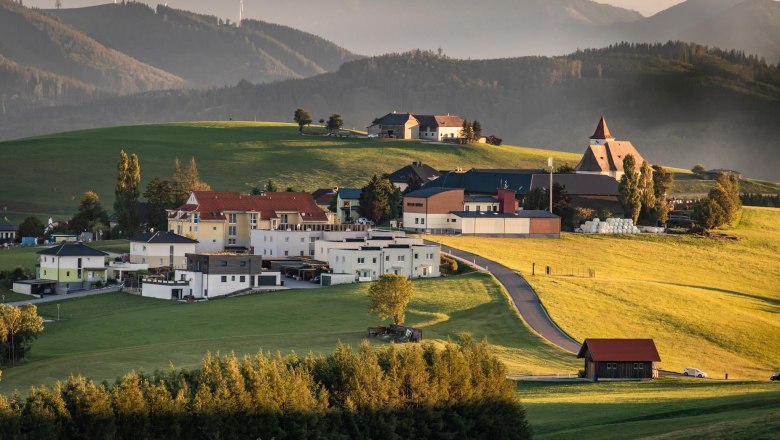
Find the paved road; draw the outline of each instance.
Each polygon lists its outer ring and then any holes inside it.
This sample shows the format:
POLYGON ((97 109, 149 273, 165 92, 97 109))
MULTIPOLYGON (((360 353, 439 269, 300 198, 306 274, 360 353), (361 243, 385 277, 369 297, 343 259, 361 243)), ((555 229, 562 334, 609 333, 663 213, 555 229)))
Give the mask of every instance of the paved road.
POLYGON ((78 291, 64 295, 49 295, 42 298, 37 298, 26 300, 6 303, 10 305, 19 306, 29 304, 36 304, 61 301, 71 299, 97 295, 118 290, 114 289, 99 289, 83 291, 78 291))
POLYGON ((579 351, 581 344, 574 340, 563 332, 551 319, 542 305, 538 297, 526 280, 514 271, 496 262, 468 252, 442 245, 442 251, 473 263, 488 270, 504 286, 521 316, 534 331, 550 342, 569 352, 575 353, 579 351))

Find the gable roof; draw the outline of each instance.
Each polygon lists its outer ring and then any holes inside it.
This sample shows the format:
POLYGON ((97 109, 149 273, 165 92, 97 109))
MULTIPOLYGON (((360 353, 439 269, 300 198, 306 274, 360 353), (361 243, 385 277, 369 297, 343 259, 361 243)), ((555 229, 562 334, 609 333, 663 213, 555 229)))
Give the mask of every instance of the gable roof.
POLYGON ((420 162, 415 162, 410 165, 408 165, 388 175, 387 179, 393 183, 408 183, 412 176, 417 176, 423 184, 438 177, 442 174, 439 171, 427 165, 420 162))
POLYGON ((300 214, 304 222, 322 222, 327 221, 327 215, 315 202, 310 193, 301 192, 271 192, 260 195, 244 195, 237 192, 194 191, 193 195, 197 204, 186 204, 179 207, 175 210, 187 213, 198 213, 201 220, 226 220, 225 212, 258 212, 261 219, 279 218, 278 212, 296 212, 300 214))
POLYGON ((15 226, 9 223, 0 222, 0 231, 8 232, 12 232, 17 230, 16 229, 15 226))
POLYGON ((607 126, 604 116, 602 116, 598 124, 594 133, 589 139, 614 139, 614 136, 610 132, 607 126))
POLYGON ((593 339, 589 338, 584 341, 578 353, 578 358, 585 358, 589 352, 593 360, 599 362, 631 362, 646 361, 660 362, 661 358, 652 339, 593 339))
POLYGON ((577 171, 594 172, 624 171, 623 166, 623 160, 629 153, 633 156, 636 162, 636 170, 637 172, 645 161, 630 141, 609 141, 602 145, 590 145, 586 151, 576 169, 577 171))
POLYGON ((329 205, 336 196, 336 193, 333 188, 321 188, 316 190, 312 193, 312 197, 318 205, 329 205))
POLYGON ((79 242, 80 243, 65 243, 36 252, 40 255, 51 255, 63 257, 74 256, 80 257, 85 256, 107 256, 108 254, 85 245, 79 242))
POLYGON ((412 113, 402 113, 392 112, 382 117, 377 120, 376 124, 385 125, 405 125, 410 119, 414 119, 416 123, 418 121, 412 113))
POLYGON ((419 122, 421 128, 431 127, 429 128, 448 127, 457 127, 459 128, 463 126, 464 120, 458 116, 450 115, 423 115, 413 114, 419 122))
POLYGON ((339 190, 338 195, 341 199, 346 199, 355 200, 359 199, 362 193, 362 189, 358 188, 343 188, 339 190))
POLYGON ((433 187, 430 188, 424 188, 419 190, 413 191, 404 195, 404 198, 428 198, 433 196, 439 194, 451 191, 463 191, 458 188, 451 188, 433 187))
POLYGON ((140 242, 162 244, 193 244, 199 242, 196 240, 167 231, 156 231, 129 238, 129 241, 134 242, 140 242))
POLYGON ((448 172, 425 185, 424 188, 440 187, 445 188, 463 188, 466 194, 496 194, 499 188, 507 188, 515 191, 519 194, 524 194, 529 191, 531 184, 532 174, 510 170, 481 170, 473 169, 466 172, 448 172))
MULTIPOLYGON (((557 183, 565 186, 567 193, 573 196, 580 195, 611 196, 617 196, 619 193, 617 180, 609 176, 596 174, 569 174, 557 173, 553 175, 553 184, 557 183)), ((539 188, 547 190, 549 186, 549 174, 534 174, 532 178, 531 189, 539 188)))

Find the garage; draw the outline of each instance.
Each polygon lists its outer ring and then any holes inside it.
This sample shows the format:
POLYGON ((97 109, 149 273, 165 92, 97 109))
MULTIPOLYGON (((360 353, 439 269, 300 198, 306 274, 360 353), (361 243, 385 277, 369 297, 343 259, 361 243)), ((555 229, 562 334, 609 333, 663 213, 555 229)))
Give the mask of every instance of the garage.
POLYGON ((278 285, 278 275, 259 275, 258 278, 258 286, 274 286, 278 285))

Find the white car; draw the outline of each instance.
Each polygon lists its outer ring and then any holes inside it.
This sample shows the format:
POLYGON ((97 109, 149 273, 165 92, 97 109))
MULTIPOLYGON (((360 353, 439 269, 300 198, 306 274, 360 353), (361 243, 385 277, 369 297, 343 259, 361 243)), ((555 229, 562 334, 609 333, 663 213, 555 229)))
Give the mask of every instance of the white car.
POLYGON ((368 134, 366 137, 370 139, 377 138, 380 136, 377 134, 368 134))
POLYGON ((363 217, 360 217, 356 222, 356 224, 365 225, 369 225, 373 226, 374 225, 374 221, 368 219, 363 217))
POLYGON ((689 367, 684 369, 683 374, 685 376, 691 376, 701 378, 706 378, 708 377, 707 373, 700 370, 696 368, 689 367))

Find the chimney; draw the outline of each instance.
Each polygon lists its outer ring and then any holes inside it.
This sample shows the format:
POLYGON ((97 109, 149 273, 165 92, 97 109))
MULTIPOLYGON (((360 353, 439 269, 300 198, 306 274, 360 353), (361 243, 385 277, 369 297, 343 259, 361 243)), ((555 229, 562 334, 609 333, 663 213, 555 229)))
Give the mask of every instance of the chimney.
POLYGON ((506 189, 499 189, 497 195, 497 199, 499 203, 499 208, 501 213, 507 214, 511 214, 516 212, 518 208, 518 203, 516 199, 516 193, 514 190, 506 189))

